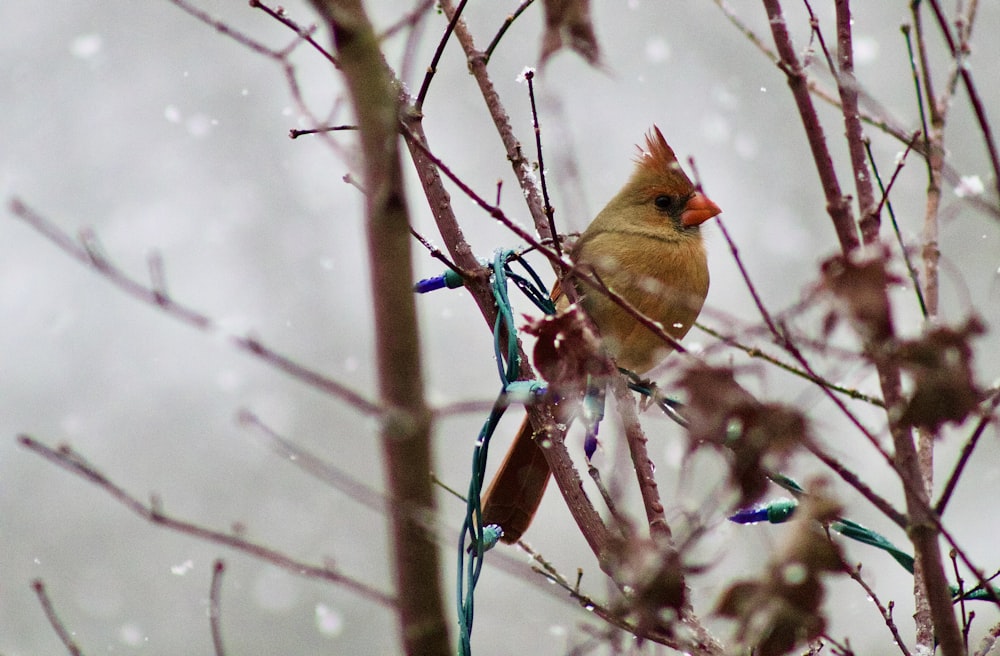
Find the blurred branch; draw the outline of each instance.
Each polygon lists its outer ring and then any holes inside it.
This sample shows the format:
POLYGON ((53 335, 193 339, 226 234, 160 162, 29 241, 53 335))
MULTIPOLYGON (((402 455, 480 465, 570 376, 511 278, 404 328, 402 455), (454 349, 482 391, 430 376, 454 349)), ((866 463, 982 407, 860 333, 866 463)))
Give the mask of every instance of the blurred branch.
POLYGON ((996 411, 1000 404, 1000 390, 994 388, 991 398, 986 406, 980 419, 964 445, 961 453, 943 489, 938 501, 933 508, 940 517, 944 514, 951 497, 979 441, 985 430, 996 418, 996 411))
MULTIPOLYGON (((938 641, 945 656, 957 656, 964 653, 961 633, 954 614, 938 541, 940 526, 928 505, 926 457, 922 458, 916 447, 912 428, 904 425, 897 413, 887 413, 894 446, 894 466, 904 487, 908 514, 907 530, 916 553, 916 589, 919 633, 918 644, 927 649, 932 635, 938 641), (925 597, 927 610, 921 619, 919 609, 925 597)), ((855 279, 864 266, 853 263, 850 256, 858 246, 856 230, 846 197, 842 196, 820 123, 810 98, 805 74, 796 56, 780 5, 779 0, 763 0, 774 40, 781 61, 779 65, 786 74, 808 139, 827 200, 827 208, 836 228, 843 256, 824 264, 831 281, 843 276, 845 281, 855 279)), ((898 359, 887 356, 895 338, 887 290, 871 285, 865 291, 872 295, 859 318, 870 320, 864 338, 866 350, 878 373, 886 408, 901 408, 905 402, 898 359)), ((849 9, 843 2, 838 7, 839 40, 849 45, 849 9)), ((856 134, 856 144, 863 165, 863 151, 860 134, 856 134)), ((841 52, 841 68, 850 63, 841 52)), ((936 150, 932 147, 930 151, 932 158, 936 150)), ((852 149, 852 161, 857 159, 852 149)))
POLYGON ((436 511, 431 480, 431 415, 424 398, 422 365, 414 295, 409 213, 405 195, 399 149, 398 126, 400 92, 383 59, 380 44, 360 0, 312 0, 330 30, 341 67, 354 106, 362 146, 370 274, 374 311, 379 392, 387 411, 380 426, 385 470, 391 497, 390 518, 393 572, 398 598, 400 636, 404 652, 412 656, 451 655, 437 545, 431 529, 436 511))
MULTIPOLYGON (((928 0, 940 30, 954 61, 955 69, 961 78, 981 132, 993 170, 995 189, 998 199, 1000 199, 1000 155, 985 109, 969 68, 965 63, 965 59, 969 53, 969 46, 967 39, 970 34, 978 2, 969 2, 967 15, 961 18, 967 29, 962 32, 958 43, 952 34, 950 26, 940 6, 939 0, 928 0)), ((922 0, 913 0, 911 4, 914 15, 919 15, 919 6, 922 0)))
POLYGON ((35 579, 32 583, 32 587, 50 624, 64 646, 71 656, 82 656, 82 652, 60 618, 49 598, 43 581, 40 579, 35 579))
MULTIPOLYGON (((823 392, 860 432, 891 467, 897 466, 892 456, 885 451, 877 437, 865 427, 857 416, 835 393, 833 387, 825 383, 825 379, 819 376, 798 345, 791 339, 789 330, 783 324, 774 320, 757 291, 756 287, 743 263, 737 247, 721 219, 717 218, 717 222, 744 281, 765 324, 776 342, 797 361, 802 368, 805 378, 817 384, 823 392)), ((857 490, 888 517, 901 526, 906 525, 906 518, 887 501, 876 494, 852 472, 816 446, 807 441, 805 445, 809 450, 843 479, 857 490)))
POLYGON ((13 198, 9 207, 12 213, 64 252, 94 271, 131 297, 161 310, 171 317, 210 335, 221 335, 230 344, 297 380, 346 403, 365 415, 378 415, 383 411, 380 406, 340 383, 298 363, 274 351, 256 338, 228 334, 208 316, 167 296, 163 280, 147 285, 130 277, 107 259, 91 231, 84 232, 79 241, 18 199, 13 198))
MULTIPOLYGON (((863 87, 857 84, 856 89, 867 108, 859 108, 858 113, 860 120, 893 137, 903 144, 909 144, 912 140, 912 131, 906 128, 897 120, 893 120, 886 109, 876 103, 870 93, 866 92, 863 87)), ((739 31, 771 62, 780 67, 781 58, 742 20, 725 0, 714 0, 716 5, 734 26, 739 31)), ((979 195, 968 195, 959 199, 962 203, 990 216, 1000 221, 1000 206, 995 202, 985 199, 979 195)), ((843 111, 842 102, 816 78, 806 75, 806 82, 810 93, 826 103, 843 111)), ((942 169, 944 179, 954 186, 960 184, 962 175, 946 162, 942 169)), ((929 150, 926 144, 917 142, 912 149, 926 159, 929 155, 929 150)), ((977 2, 971 2, 968 6, 969 13, 974 15, 977 2)), ((909 26, 903 25, 904 34, 909 30, 909 26)))
POLYGON ((924 288, 928 319, 937 318, 939 302, 939 280, 938 267, 940 252, 938 243, 939 215, 942 192, 941 180, 944 163, 944 135, 945 117, 948 107, 944 98, 940 99, 935 96, 933 80, 918 1, 911 4, 919 67, 919 75, 917 88, 918 100, 924 107, 920 94, 921 86, 926 98, 928 121, 925 125, 924 140, 928 155, 926 159, 928 182, 924 222, 922 256, 924 268, 924 288))
POLYGON ((221 623, 221 594, 222 576, 225 570, 225 563, 220 559, 216 559, 213 565, 209 599, 209 618, 215 656, 224 656, 225 652, 222 638, 221 623))
POLYGON ((27 435, 19 435, 18 440, 22 446, 75 475, 95 485, 134 513, 153 524, 206 541, 232 548, 287 571, 306 578, 334 583, 362 597, 394 610, 397 602, 392 596, 339 572, 329 565, 317 566, 295 560, 276 550, 257 544, 237 535, 219 532, 167 515, 156 497, 150 504, 144 503, 113 482, 80 454, 67 445, 52 448, 27 435))
POLYGON ((742 351, 752 358, 761 359, 782 369, 787 372, 824 387, 855 400, 859 400, 880 407, 884 407, 884 402, 880 399, 864 393, 856 389, 839 385, 822 376, 815 376, 806 371, 779 359, 765 352, 758 347, 742 343, 733 336, 724 334, 715 329, 697 321, 694 325, 704 332, 729 345, 742 351))
MULTIPOLYGON (((238 422, 261 434, 274 452, 302 471, 340 492, 353 501, 380 515, 387 515, 389 504, 384 494, 335 464, 296 444, 290 439, 280 434, 247 408, 239 411, 238 422)), ((552 586, 541 582, 524 567, 524 560, 519 556, 513 556, 505 550, 495 550, 490 553, 489 565, 532 586, 538 591, 564 602, 569 601, 566 597, 556 592, 552 586)), ((445 528, 435 531, 436 540, 443 546, 452 546, 457 529, 445 528)), ((518 545, 549 571, 556 571, 542 556, 524 541, 519 541, 518 545)), ((465 504, 465 497, 453 490, 431 473, 431 481, 465 504)), ((490 405, 475 411, 482 412, 491 408, 495 400, 490 405)))
MULTIPOLYGON (((919 66, 919 74, 914 70, 917 98, 924 127, 924 142, 927 152, 926 163, 928 176, 922 245, 926 315, 929 320, 937 319, 939 303, 939 213, 942 193, 941 178, 944 161, 944 128, 947 105, 935 96, 932 72, 930 67, 920 8, 920 0, 915 0, 911 5, 919 66), (926 106, 921 95, 921 87, 926 99, 926 106)), ((933 602, 929 596, 934 593, 927 587, 929 581, 925 576, 928 568, 937 568, 935 564, 928 565, 920 556, 919 549, 915 574, 915 617, 918 647, 931 650, 938 639, 933 602)), ((921 471, 921 496, 928 500, 933 483, 933 437, 922 430, 918 432, 919 444, 914 456, 921 471)), ((953 632, 949 626, 949 640, 952 649, 958 649, 961 637, 951 635, 959 631, 957 623, 953 632)), ((916 66, 912 59, 911 66, 916 66)), ((907 32, 908 44, 910 36, 907 32)))

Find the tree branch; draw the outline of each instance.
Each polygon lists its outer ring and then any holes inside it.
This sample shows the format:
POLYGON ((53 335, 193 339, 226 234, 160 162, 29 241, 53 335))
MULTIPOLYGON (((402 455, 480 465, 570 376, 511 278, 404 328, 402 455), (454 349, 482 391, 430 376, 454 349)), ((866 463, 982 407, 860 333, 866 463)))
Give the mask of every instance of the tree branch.
POLYGON ((391 499, 390 519, 394 577, 398 596, 401 644, 409 656, 446 656, 451 654, 446 620, 437 545, 431 529, 436 511, 431 480, 431 414, 425 402, 410 249, 410 224, 398 147, 399 93, 385 65, 377 36, 359 0, 312 0, 331 32, 341 67, 354 107, 362 145, 370 274, 374 307, 379 391, 387 412, 380 426, 384 463, 391 499))
POLYGON ((22 446, 75 475, 97 486, 134 513, 154 524, 206 541, 226 546, 303 577, 331 582, 378 604, 395 609, 396 601, 392 596, 382 592, 358 580, 343 574, 329 566, 317 566, 295 560, 277 550, 252 542, 238 535, 216 531, 167 515, 156 498, 150 503, 143 502, 116 484, 81 455, 68 446, 50 447, 27 435, 19 435, 18 440, 22 446))
POLYGON ((824 132, 811 97, 807 77, 795 53, 779 0, 763 0, 780 60, 778 66, 785 74, 795 100, 827 201, 827 210, 832 220, 843 254, 852 253, 859 245, 857 229, 847 198, 843 196, 835 171, 832 159, 827 146, 824 132))

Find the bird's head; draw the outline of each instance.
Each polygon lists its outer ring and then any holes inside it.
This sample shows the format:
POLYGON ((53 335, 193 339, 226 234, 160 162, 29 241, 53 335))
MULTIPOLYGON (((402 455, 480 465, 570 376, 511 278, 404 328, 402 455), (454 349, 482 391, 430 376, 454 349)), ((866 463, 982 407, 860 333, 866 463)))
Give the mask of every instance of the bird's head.
POLYGON ((642 220, 657 223, 667 216, 678 229, 691 229, 719 214, 721 210, 717 205, 698 190, 682 169, 672 149, 667 143, 658 127, 654 126, 646 135, 645 148, 638 147, 639 152, 635 160, 636 166, 632 176, 617 198, 627 205, 640 210, 638 215, 642 220))

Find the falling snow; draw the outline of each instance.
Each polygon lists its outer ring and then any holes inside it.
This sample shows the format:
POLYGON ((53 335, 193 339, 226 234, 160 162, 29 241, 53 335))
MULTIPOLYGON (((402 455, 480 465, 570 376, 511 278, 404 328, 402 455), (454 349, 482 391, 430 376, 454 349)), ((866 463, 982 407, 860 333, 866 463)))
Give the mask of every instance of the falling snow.
POLYGON ((103 41, 101 36, 97 34, 85 34, 76 37, 70 44, 70 53, 75 57, 82 59, 91 59, 100 53, 103 48, 103 41))
POLYGON ((171 573, 175 575, 182 576, 186 574, 193 569, 193 561, 189 559, 181 563, 170 567, 171 573))
POLYGON ((179 123, 182 117, 180 111, 175 105, 169 105, 164 108, 164 116, 167 121, 171 123, 179 123))
POLYGON ((854 60, 855 64, 861 66, 872 63, 878 59, 879 51, 879 44, 877 40, 870 36, 856 36, 853 41, 854 49, 854 60))
POLYGON ((322 603, 318 603, 315 609, 315 617, 317 630, 322 634, 326 636, 336 636, 342 633, 344 625, 344 620, 342 614, 338 611, 322 603))
POLYGON ((972 175, 970 176, 962 176, 959 184, 955 187, 954 191, 957 196, 961 198, 970 197, 977 197, 982 195, 984 191, 984 184, 978 175, 972 175))
POLYGON ((669 45, 664 39, 657 37, 648 39, 645 46, 645 55, 648 62, 655 63, 661 63, 670 59, 672 53, 669 45))

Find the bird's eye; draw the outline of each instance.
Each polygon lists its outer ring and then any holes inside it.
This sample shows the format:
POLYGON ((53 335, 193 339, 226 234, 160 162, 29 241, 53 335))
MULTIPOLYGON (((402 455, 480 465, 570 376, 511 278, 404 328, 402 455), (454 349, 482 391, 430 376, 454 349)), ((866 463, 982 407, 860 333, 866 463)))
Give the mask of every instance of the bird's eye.
POLYGON ((657 209, 663 211, 670 211, 675 207, 677 199, 675 197, 666 195, 659 195, 654 200, 654 204, 657 209))

